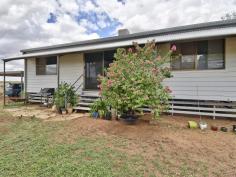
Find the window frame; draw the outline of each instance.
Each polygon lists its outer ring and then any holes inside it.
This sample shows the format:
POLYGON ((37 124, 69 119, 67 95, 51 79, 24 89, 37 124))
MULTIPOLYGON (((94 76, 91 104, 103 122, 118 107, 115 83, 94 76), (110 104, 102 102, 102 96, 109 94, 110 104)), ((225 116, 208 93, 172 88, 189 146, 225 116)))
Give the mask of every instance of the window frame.
MULTIPOLYGON (((197 68, 198 64, 197 57, 198 56, 197 49, 198 51, 197 44, 198 42, 214 40, 217 40, 217 39, 209 39, 211 40, 206 40, 192 41, 192 44, 193 42, 195 46, 194 63, 194 69, 183 69, 182 66, 182 54, 180 53, 176 55, 181 55, 179 56, 181 61, 180 64, 180 68, 178 69, 173 69, 172 66, 172 59, 173 59, 171 55, 170 63, 170 67, 172 71, 202 71, 219 70, 225 70, 226 62, 225 43, 225 39, 219 39, 218 40, 222 40, 223 49, 222 53, 223 51, 223 64, 222 68, 210 68, 209 70, 208 65, 208 57, 207 60, 207 68, 203 69, 199 69, 197 68)), ((176 45, 176 46, 180 45, 180 47, 182 43, 191 43, 191 41, 189 42, 181 42, 171 43, 170 47, 171 46, 176 45)), ((180 51, 181 53, 181 48, 180 51)), ((208 53, 207 54, 208 56, 208 53)))
POLYGON ((53 75, 57 75, 58 73, 58 63, 57 56, 50 56, 46 57, 39 57, 35 58, 36 76, 45 76, 50 75, 48 76, 53 75), (56 66, 55 71, 56 69, 55 73, 48 73, 46 72, 47 62, 48 59, 52 59, 53 57, 56 61, 56 66), (42 60, 46 60, 45 63, 44 68, 45 66, 45 70, 44 73, 40 73, 38 69, 38 61, 39 61, 42 60))

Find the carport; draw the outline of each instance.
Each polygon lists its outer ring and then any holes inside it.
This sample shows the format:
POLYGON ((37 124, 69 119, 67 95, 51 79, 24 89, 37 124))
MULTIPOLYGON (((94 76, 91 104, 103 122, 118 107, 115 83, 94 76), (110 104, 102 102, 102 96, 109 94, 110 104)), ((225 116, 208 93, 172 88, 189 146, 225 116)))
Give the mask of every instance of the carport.
POLYGON ((5 66, 5 64, 7 63, 3 62, 4 66, 4 71, 2 72, 0 72, 0 76, 4 77, 3 78, 3 99, 4 97, 3 102, 4 107, 6 104, 6 77, 20 77, 20 81, 23 89, 23 83, 24 85, 23 81, 24 75, 24 71, 6 71, 5 66))

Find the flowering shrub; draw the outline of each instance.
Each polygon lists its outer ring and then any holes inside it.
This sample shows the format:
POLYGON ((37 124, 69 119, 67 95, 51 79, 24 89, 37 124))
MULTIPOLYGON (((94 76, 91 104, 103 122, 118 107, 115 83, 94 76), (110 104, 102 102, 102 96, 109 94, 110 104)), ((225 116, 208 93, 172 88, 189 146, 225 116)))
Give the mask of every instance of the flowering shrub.
POLYGON ((140 47, 137 43, 134 43, 134 47, 127 50, 123 48, 119 48, 116 53, 114 62, 110 65, 106 72, 106 76, 98 76, 101 83, 98 87, 100 88, 100 93, 104 100, 108 103, 120 113, 133 113, 140 110, 140 107, 149 106, 153 111, 156 118, 164 111, 168 109, 168 102, 170 95, 171 90, 163 85, 162 82, 165 78, 170 78, 171 76, 170 68, 165 64, 169 62, 171 52, 176 50, 176 46, 172 46, 171 50, 165 57, 161 57, 158 52, 154 41, 147 43, 144 47, 140 47))

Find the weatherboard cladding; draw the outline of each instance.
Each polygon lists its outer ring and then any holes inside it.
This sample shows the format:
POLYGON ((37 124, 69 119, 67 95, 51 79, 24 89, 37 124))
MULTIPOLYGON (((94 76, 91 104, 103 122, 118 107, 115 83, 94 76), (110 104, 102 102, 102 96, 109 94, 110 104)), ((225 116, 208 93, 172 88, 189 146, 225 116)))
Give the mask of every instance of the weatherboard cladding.
POLYGON ((190 25, 175 27, 150 31, 137 33, 130 34, 119 36, 103 38, 90 40, 83 41, 70 43, 55 45, 42 47, 27 49, 21 50, 21 52, 25 54, 30 53, 48 50, 52 50, 66 48, 75 47, 79 46, 95 44, 108 43, 119 41, 130 40, 139 38, 143 38, 155 36, 159 36, 171 34, 182 33, 194 31, 208 30, 213 29, 221 28, 236 27, 236 19, 232 20, 218 21, 213 22, 203 23, 190 25))
MULTIPOLYGON (((236 89, 235 91, 236 83, 236 37, 228 37, 225 41, 225 65, 226 63, 225 69, 219 70, 204 70, 182 71, 173 71, 172 73, 174 77, 165 80, 163 83, 171 88, 173 97, 176 99, 196 100, 194 99, 207 100, 236 101, 236 89)), ((60 57, 60 82, 64 81, 69 83, 73 83, 84 71, 83 54, 66 54, 60 57)), ((39 92, 42 87, 57 87, 57 82, 56 76, 35 76, 35 59, 28 59, 28 91, 33 92, 39 92)), ((170 47, 170 43, 167 43, 159 45, 160 50, 164 52, 164 53, 168 51, 170 47)), ((83 81, 77 83, 77 87, 83 81)))

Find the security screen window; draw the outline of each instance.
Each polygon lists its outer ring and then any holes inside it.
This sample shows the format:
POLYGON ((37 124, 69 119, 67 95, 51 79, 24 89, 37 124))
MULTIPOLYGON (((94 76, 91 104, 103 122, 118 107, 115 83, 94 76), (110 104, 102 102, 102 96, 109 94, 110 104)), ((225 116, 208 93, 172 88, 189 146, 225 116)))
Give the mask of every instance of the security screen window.
POLYGON ((36 58, 36 75, 56 75, 57 73, 57 57, 55 56, 50 56, 52 57, 36 58))
POLYGON ((207 61, 208 47, 208 42, 206 41, 200 41, 202 42, 197 42, 197 48, 196 63, 196 69, 201 70, 209 68, 207 67, 208 63, 207 61))
POLYGON ((220 69, 224 68, 224 45, 223 40, 215 40, 213 41, 209 41, 208 44, 208 68, 211 69, 220 69))
POLYGON ((174 44, 177 46, 177 50, 173 56, 172 57, 171 62, 171 66, 172 70, 197 70, 218 69, 224 69, 225 65, 224 52, 224 40, 222 39, 219 39, 215 40, 211 40, 205 41, 191 42, 174 44))
POLYGON ((183 70, 191 70, 195 68, 195 45, 192 43, 182 43, 181 46, 182 61, 181 66, 183 70))
MULTIPOLYGON (((181 52, 180 48, 180 44, 175 44, 176 46, 176 52, 173 53, 171 58, 171 62, 170 62, 172 70, 180 70, 181 68, 181 63, 182 59, 180 54, 181 52)), ((172 49, 172 46, 171 47, 172 49)))

